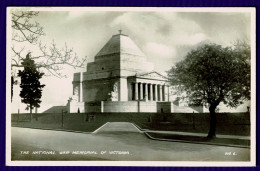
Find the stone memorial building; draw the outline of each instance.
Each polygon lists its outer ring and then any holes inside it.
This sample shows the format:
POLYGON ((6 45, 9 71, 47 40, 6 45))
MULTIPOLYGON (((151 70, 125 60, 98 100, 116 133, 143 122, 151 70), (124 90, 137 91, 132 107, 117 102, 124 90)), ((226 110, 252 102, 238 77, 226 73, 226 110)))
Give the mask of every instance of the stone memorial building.
POLYGON ((80 111, 81 112, 175 112, 179 110, 183 110, 187 112, 197 112, 197 111, 186 106, 178 106, 172 102, 173 99, 170 94, 170 85, 166 77, 153 70, 154 68, 153 64, 147 61, 147 57, 127 35, 121 33, 121 30, 119 34, 113 35, 100 51, 96 55, 93 62, 87 63, 87 72, 74 73, 73 83, 73 95, 69 100, 67 106, 68 112, 72 113, 80 111))

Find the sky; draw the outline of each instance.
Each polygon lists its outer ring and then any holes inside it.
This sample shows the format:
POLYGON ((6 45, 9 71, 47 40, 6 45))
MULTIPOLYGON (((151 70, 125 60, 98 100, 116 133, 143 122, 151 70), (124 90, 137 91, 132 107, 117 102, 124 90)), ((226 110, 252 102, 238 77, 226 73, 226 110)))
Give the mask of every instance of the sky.
MULTIPOLYGON (((227 10, 224 12, 215 12, 218 10, 207 10, 207 12, 191 12, 187 10, 182 10, 186 12, 176 11, 172 9, 168 10, 141 9, 132 11, 132 10, 120 8, 112 12, 110 8, 103 8, 96 11, 89 8, 67 8, 63 10, 59 10, 42 8, 38 16, 34 18, 44 29, 45 35, 40 38, 41 42, 47 45, 53 41, 55 41, 58 47, 62 48, 65 43, 74 50, 80 58, 87 58, 87 62, 93 62, 94 57, 110 38, 121 29, 123 34, 128 35, 146 55, 148 60, 153 63, 157 72, 164 73, 168 70, 175 64, 184 59, 185 55, 191 50, 204 43, 214 43, 226 46, 232 46, 236 40, 245 40, 250 42, 251 34, 251 16, 249 12, 231 12, 227 10)), ((52 76, 46 76, 41 79, 41 82, 46 85, 43 90, 42 102, 38 112, 42 112, 53 106, 66 105, 67 101, 72 94, 72 80, 74 72, 86 71, 86 67, 77 69, 66 67, 63 72, 68 78, 59 78, 52 76)), ((20 112, 25 112, 25 105, 20 102, 19 95, 19 86, 14 86, 14 98, 12 104, 12 112, 16 112, 20 109, 20 112)), ((233 109, 222 106, 220 111, 245 111, 248 103, 243 106, 233 109)), ((38 54, 34 47, 26 46, 33 56, 38 54)))

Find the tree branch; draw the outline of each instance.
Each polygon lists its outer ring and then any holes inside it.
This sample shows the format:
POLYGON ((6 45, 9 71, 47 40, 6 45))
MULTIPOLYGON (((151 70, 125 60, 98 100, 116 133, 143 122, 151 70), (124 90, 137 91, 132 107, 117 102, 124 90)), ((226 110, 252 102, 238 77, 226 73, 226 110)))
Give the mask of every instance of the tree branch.
MULTIPOLYGON (((68 48, 66 42, 63 48, 59 49, 54 41, 51 44, 48 48, 39 41, 38 40, 40 36, 45 35, 43 31, 43 27, 40 26, 38 22, 33 22, 32 18, 38 16, 39 12, 29 11, 13 11, 12 14, 12 20, 13 35, 12 39, 14 42, 23 43, 29 42, 33 46, 38 46, 33 48, 39 50, 38 55, 32 55, 31 58, 35 61, 36 69, 45 69, 49 73, 58 77, 62 77, 63 75, 61 71, 65 65, 75 68, 83 67, 86 60, 86 57, 82 59, 79 58, 72 48, 68 48)), ((21 60, 25 59, 25 55, 23 54, 24 48, 23 48, 18 52, 13 45, 12 50, 14 55, 11 66, 14 67, 23 67, 21 60)))

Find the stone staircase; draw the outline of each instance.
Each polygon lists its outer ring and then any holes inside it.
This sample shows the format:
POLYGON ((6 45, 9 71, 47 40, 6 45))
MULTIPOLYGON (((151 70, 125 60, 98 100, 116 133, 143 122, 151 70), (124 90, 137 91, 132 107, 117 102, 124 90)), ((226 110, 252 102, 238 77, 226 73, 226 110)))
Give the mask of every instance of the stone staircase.
POLYGON ((141 132, 136 126, 131 123, 127 122, 108 122, 93 132, 94 133, 103 133, 116 132, 120 132, 118 133, 122 132, 135 133, 141 133, 141 132))

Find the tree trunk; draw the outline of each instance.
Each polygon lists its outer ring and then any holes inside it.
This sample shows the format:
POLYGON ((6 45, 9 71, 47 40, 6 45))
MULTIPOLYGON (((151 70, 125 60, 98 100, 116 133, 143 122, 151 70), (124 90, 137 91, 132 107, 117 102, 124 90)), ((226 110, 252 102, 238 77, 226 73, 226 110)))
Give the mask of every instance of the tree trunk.
POLYGON ((35 113, 36 121, 38 121, 38 116, 37 107, 35 107, 35 113))
POLYGON ((32 121, 32 106, 30 104, 30 121, 32 121))
POLYGON ((209 130, 207 138, 215 138, 216 136, 216 132, 215 134, 216 128, 216 115, 215 111, 216 107, 215 105, 210 105, 209 109, 210 113, 210 130, 209 130))

